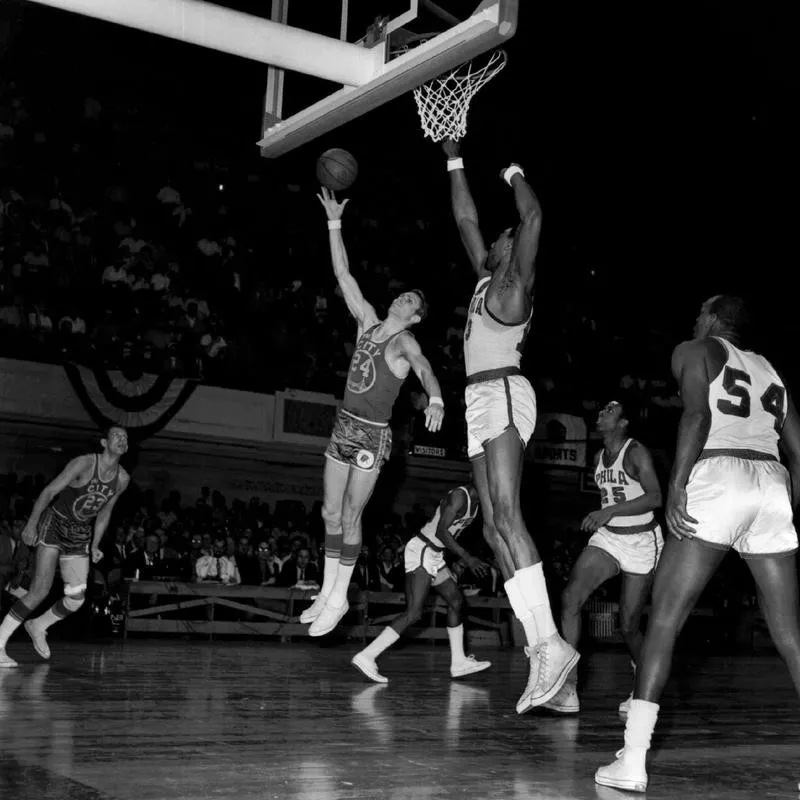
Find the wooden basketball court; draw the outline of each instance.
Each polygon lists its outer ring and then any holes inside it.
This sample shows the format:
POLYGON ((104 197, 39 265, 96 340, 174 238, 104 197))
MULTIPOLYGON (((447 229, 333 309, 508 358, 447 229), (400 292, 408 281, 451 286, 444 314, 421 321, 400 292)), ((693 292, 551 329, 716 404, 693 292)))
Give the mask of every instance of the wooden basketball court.
MULTIPOLYGON (((584 671, 581 715, 573 718, 554 717, 544 712, 518 717, 513 708, 527 673, 521 650, 479 651, 480 656, 494 659, 493 669, 460 682, 450 680, 448 647, 412 644, 389 653, 380 661, 390 685, 370 684, 348 664, 356 646, 346 642, 259 643, 133 640, 102 644, 54 641, 52 662, 40 663, 24 637, 14 637, 8 652, 20 661, 20 669, 0 671, 0 797, 4 800, 175 800, 301 798, 305 800, 447 798, 574 799, 635 797, 593 784, 593 772, 621 746, 623 728, 615 709, 629 689, 630 667, 622 652, 598 652, 589 657, 584 671)), ((681 659, 667 697, 652 759, 648 798, 797 798, 800 775, 800 729, 797 700, 784 667, 774 655, 681 659)))

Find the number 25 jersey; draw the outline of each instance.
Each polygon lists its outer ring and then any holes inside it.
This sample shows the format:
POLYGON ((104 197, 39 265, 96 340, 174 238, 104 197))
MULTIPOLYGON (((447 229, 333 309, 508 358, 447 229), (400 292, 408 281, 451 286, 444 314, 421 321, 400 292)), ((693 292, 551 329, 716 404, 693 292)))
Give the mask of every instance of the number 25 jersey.
POLYGON ((704 450, 749 450, 778 458, 778 442, 787 411, 787 394, 783 382, 767 359, 753 352, 740 350, 723 338, 715 337, 727 351, 727 361, 720 373, 709 385, 709 406, 711 413, 711 424, 704 450))

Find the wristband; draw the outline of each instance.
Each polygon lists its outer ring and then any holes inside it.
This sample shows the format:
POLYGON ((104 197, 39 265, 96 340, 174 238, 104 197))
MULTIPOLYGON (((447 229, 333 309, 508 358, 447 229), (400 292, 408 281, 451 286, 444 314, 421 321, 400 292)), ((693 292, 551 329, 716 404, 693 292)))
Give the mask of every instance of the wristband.
POLYGON ((503 178, 508 185, 511 186, 511 178, 516 174, 520 174, 524 177, 524 172, 520 166, 516 165, 512 165, 505 170, 503 174, 503 178))
POLYGON ((455 171, 455 170, 464 169, 463 159, 460 157, 452 158, 447 160, 447 168, 448 172, 455 171))
POLYGON ((341 229, 342 225, 341 219, 331 219, 333 220, 328 220, 327 225, 329 230, 337 230, 341 229))
POLYGON ((430 396, 429 399, 429 406, 437 405, 442 407, 444 406, 443 399, 438 396, 430 396))

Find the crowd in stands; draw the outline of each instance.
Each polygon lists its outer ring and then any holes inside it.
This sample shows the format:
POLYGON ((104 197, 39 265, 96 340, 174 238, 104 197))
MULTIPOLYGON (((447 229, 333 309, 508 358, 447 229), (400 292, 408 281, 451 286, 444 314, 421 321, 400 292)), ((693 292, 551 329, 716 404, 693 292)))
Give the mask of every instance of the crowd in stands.
MULTIPOLYGON (((151 490, 142 492, 134 485, 121 498, 100 548, 105 556, 94 568, 93 584, 98 592, 117 594, 124 579, 153 580, 159 579, 264 586, 312 588, 321 584, 324 532, 318 503, 308 513, 301 502, 279 501, 274 509, 254 496, 248 503, 237 499, 229 503, 221 493, 202 486, 198 497, 186 505, 176 491, 158 505, 151 490)), ((368 518, 366 539, 352 580, 359 588, 375 591, 404 592, 403 549, 406 541, 425 523, 426 512, 419 508, 402 520, 398 514, 368 518)), ((18 478, 12 473, 0 479, 0 589, 28 588, 32 576, 33 554, 19 537, 35 500, 44 485, 44 476, 18 478)), ((452 566, 464 585, 495 596, 503 586, 495 567, 487 578, 477 579, 457 563, 452 566)), ((486 559, 492 558, 475 525, 469 547, 486 559)))
MULTIPOLYGON (((320 584, 324 553, 324 532, 318 502, 309 512, 301 502, 281 501, 274 508, 254 497, 248 502, 236 499, 229 503, 220 492, 203 486, 196 498, 183 498, 175 491, 159 505, 151 491, 140 491, 134 483, 120 500, 101 546, 105 557, 94 567, 91 582, 93 595, 107 597, 119 595, 123 581, 155 579, 283 587, 314 588, 320 584)), ((373 591, 404 591, 403 549, 407 540, 420 530, 432 509, 416 508, 402 519, 399 514, 373 510, 364 517, 365 541, 353 578, 356 587, 373 591)), ((0 478, 0 592, 29 588, 35 557, 19 538, 34 502, 46 482, 42 475, 17 477, 13 472, 0 478)), ((554 607, 586 540, 574 528, 547 526, 537 530, 537 539, 543 557, 554 607)), ((754 604, 752 579, 740 559, 727 559, 705 592, 700 604, 718 609, 738 609, 754 604)), ((463 589, 488 596, 503 596, 503 580, 492 554, 482 539, 480 522, 476 522, 461 540, 468 550, 491 566, 488 576, 477 578, 460 561, 451 559, 450 567, 463 589)), ((619 587, 610 581, 594 595, 595 599, 617 600, 619 587)))
MULTIPOLYGON (((12 62, 0 88, 0 355, 55 362, 68 360, 127 372, 171 372, 225 387, 265 392, 291 388, 339 394, 353 348, 354 328, 330 269, 326 227, 311 184, 279 180, 276 172, 260 172, 257 157, 237 161, 204 144, 191 151, 174 119, 159 119, 122 96, 81 93, 76 86, 56 99, 12 62)), ((411 210, 403 175, 388 169, 373 179, 382 185, 380 205, 351 203, 346 212, 346 237, 352 271, 365 293, 380 309, 401 290, 420 286, 428 296, 433 313, 417 333, 443 385, 450 420, 460 420, 464 379, 462 340, 473 277, 460 255, 445 196, 436 204, 417 196, 411 210)), ((544 253, 543 292, 558 293, 559 303, 540 303, 527 355, 542 409, 593 415, 596 407, 625 386, 639 396, 644 415, 658 432, 678 401, 667 373, 667 353, 652 354, 655 331, 651 331, 648 357, 635 355, 636 344, 614 327, 594 319, 599 287, 573 279, 556 286, 553 275, 586 272, 585 264, 554 264, 556 256, 544 253), (648 365, 655 359, 662 367, 653 374, 648 365)), ((425 402, 412 379, 395 411, 398 425, 414 417, 425 402)))

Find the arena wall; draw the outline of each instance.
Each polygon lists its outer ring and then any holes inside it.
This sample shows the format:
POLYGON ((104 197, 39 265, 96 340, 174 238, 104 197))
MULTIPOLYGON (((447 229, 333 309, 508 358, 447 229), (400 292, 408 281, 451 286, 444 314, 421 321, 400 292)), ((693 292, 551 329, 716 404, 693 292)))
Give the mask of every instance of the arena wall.
MULTIPOLYGON (((153 489, 159 499, 173 490, 180 491, 185 502, 192 502, 203 485, 218 489, 229 499, 258 497, 272 504, 279 500, 301 501, 308 507, 321 498, 323 457, 328 435, 321 435, 336 404, 336 398, 302 392, 280 392, 276 397, 199 385, 186 403, 161 432, 135 446, 125 461, 139 487, 153 489)), ((71 457, 94 448, 99 433, 61 367, 0 358, 0 471, 53 476, 71 457)), ((426 507, 437 502, 443 492, 468 478, 468 464, 444 459, 402 456, 391 459, 382 476, 373 502, 392 505, 399 512, 411 510, 416 503, 426 507)))

